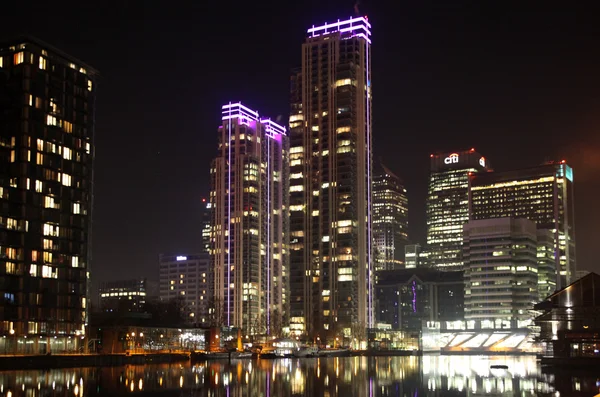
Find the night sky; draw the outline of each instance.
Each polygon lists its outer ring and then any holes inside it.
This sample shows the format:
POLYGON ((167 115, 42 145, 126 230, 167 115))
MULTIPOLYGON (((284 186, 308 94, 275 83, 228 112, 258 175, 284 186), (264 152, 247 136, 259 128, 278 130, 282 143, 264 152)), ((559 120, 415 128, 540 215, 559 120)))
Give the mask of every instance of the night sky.
MULTIPOLYGON (((96 183, 93 237, 93 282, 141 276, 157 279, 158 253, 189 253, 199 250, 201 199, 209 192, 209 163, 215 155, 221 104, 240 100, 266 117, 288 119, 290 69, 300 65, 301 47, 307 27, 354 15, 354 1, 140 1, 19 1, 3 4, 0 37, 29 33, 100 69, 96 121, 96 183)), ((373 118, 374 159, 381 157, 388 167, 404 179, 408 188, 411 238, 418 243, 425 239, 425 201, 430 152, 476 148, 498 171, 536 165, 544 161, 565 159, 574 167, 576 192, 576 237, 579 268, 600 271, 598 256, 600 213, 600 25, 591 2, 528 2, 384 1, 363 1, 358 10, 372 22, 373 118)))

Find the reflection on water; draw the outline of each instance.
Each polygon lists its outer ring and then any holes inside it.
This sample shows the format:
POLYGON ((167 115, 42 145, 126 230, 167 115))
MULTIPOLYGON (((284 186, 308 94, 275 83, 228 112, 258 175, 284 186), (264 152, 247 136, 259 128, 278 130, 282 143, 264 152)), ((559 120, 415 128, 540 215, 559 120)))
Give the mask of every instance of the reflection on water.
POLYGON ((62 396, 79 397, 86 396, 167 395, 240 397, 247 396, 340 396, 344 397, 357 396, 371 397, 404 396, 529 396, 567 394, 578 392, 589 395, 599 392, 595 378, 569 374, 543 374, 535 357, 438 356, 419 357, 378 357, 322 358, 263 360, 215 361, 197 364, 175 364, 38 371, 30 370, 0 372, 0 396, 62 396), (508 365, 508 369, 489 369, 494 364, 508 365))

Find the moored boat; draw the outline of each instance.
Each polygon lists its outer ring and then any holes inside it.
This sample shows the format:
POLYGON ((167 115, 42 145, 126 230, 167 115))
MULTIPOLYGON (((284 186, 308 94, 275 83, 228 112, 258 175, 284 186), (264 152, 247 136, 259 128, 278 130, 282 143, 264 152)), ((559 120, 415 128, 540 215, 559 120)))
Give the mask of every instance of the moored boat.
POLYGON ((346 348, 329 348, 327 349, 320 349, 318 352, 318 356, 323 357, 343 357, 350 356, 350 350, 346 348))

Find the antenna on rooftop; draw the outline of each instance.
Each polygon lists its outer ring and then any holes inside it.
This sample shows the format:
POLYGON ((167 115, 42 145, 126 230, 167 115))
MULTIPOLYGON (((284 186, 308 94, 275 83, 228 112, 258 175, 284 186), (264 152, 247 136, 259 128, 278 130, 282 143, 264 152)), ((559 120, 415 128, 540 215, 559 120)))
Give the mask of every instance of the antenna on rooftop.
POLYGON ((360 16, 361 15, 359 9, 360 1, 357 0, 354 5, 354 11, 356 16, 360 16))

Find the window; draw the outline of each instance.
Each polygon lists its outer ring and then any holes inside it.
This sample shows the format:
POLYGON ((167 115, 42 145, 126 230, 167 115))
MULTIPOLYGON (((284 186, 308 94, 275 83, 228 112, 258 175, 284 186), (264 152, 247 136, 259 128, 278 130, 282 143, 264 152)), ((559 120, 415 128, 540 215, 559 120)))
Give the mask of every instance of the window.
POLYGON ((39 69, 45 70, 46 68, 46 59, 41 56, 39 58, 39 69))
POLYGON ((71 186, 72 179, 70 175, 69 174, 63 173, 62 176, 62 184, 65 186, 71 186))
POLYGON ((20 64, 24 62, 24 54, 23 52, 19 52, 19 53, 14 54, 14 65, 16 65, 20 64))
POLYGON ((73 214, 80 214, 81 212, 80 207, 80 203, 73 203, 73 214))

